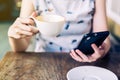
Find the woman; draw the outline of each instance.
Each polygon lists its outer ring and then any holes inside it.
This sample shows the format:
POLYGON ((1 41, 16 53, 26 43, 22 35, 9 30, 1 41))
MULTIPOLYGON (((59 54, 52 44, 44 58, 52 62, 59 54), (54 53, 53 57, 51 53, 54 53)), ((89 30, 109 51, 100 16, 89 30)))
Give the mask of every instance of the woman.
POLYGON ((91 45, 94 51, 94 53, 93 54, 88 56, 83 53, 79 50, 73 50, 80 41, 83 35, 90 32, 91 30, 94 32, 104 31, 108 30, 107 28, 106 13, 105 8, 105 4, 106 0, 59 0, 61 1, 55 0, 22 0, 22 5, 20 15, 9 29, 8 32, 9 39, 12 50, 17 52, 20 51, 25 51, 27 48, 30 42, 31 37, 36 34, 37 34, 36 39, 36 46, 35 51, 43 51, 62 52, 70 52, 71 57, 77 61, 82 62, 92 62, 102 57, 107 53, 110 48, 110 42, 109 38, 106 39, 100 47, 98 47, 94 44, 91 45), (39 36, 39 32, 37 28, 35 27, 34 26, 34 21, 28 17, 31 16, 36 17, 37 15, 41 15, 43 14, 55 14, 59 15, 64 16, 66 20, 66 24, 65 24, 63 29, 59 36, 55 38, 44 39, 44 40, 39 36), (35 13, 37 12, 38 14, 35 13))

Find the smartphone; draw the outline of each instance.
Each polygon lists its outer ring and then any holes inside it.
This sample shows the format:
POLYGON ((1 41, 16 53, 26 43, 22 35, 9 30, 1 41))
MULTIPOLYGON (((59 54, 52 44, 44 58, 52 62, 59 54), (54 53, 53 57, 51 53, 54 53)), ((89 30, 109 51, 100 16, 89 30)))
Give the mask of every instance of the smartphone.
POLYGON ((97 32, 85 34, 82 39, 78 45, 75 49, 75 50, 78 49, 84 53, 84 54, 88 55, 94 53, 94 51, 92 47, 91 48, 91 44, 95 43, 98 48, 109 35, 109 31, 103 31, 101 32, 97 32))

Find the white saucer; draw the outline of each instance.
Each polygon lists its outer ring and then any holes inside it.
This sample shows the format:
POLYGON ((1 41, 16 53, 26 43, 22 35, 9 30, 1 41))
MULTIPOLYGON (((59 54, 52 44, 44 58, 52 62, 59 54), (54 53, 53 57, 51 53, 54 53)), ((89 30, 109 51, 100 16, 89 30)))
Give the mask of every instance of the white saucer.
POLYGON ((111 71, 104 68, 93 66, 79 66, 81 67, 77 67, 72 69, 68 71, 67 75, 67 79, 70 80, 118 80, 117 76, 112 72, 111 71))

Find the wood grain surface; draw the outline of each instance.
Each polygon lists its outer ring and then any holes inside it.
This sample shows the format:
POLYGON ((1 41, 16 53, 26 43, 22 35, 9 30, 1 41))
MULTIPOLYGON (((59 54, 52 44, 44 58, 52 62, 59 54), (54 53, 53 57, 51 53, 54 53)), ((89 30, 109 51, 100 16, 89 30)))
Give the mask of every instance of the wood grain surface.
POLYGON ((0 80, 67 80, 66 75, 68 71, 69 70, 75 67, 79 66, 90 65, 102 67, 106 68, 114 72, 118 77, 120 80, 120 54, 114 54, 116 53, 109 54, 104 58, 92 63, 83 63, 77 62, 72 59, 68 53, 44 53, 26 52, 17 53, 11 52, 7 52, 6 54, 0 63, 0 80))

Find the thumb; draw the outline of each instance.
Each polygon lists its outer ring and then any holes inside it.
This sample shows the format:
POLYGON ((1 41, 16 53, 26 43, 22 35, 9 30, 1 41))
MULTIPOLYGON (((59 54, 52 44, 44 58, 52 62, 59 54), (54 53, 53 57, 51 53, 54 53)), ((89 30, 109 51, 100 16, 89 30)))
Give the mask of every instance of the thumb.
POLYGON ((37 12, 33 12, 31 15, 33 17, 34 17, 38 16, 37 12))
POLYGON ((99 51, 98 47, 94 44, 91 45, 94 51, 94 53, 99 53, 99 51))

